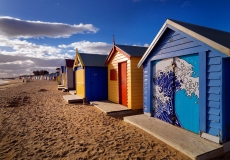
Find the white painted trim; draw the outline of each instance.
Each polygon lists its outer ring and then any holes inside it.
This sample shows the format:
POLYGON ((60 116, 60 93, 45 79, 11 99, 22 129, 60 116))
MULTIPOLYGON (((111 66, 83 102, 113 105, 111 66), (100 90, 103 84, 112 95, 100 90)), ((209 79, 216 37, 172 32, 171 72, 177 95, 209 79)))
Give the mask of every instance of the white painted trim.
POLYGON ((138 63, 138 68, 142 65, 144 61, 155 46, 167 25, 173 26, 175 28, 181 31, 198 40, 206 44, 223 53, 230 56, 230 49, 215 42, 201 35, 178 24, 168 19, 166 21, 154 39, 147 50, 146 51, 144 55, 143 55, 141 59, 138 63))
POLYGON ((212 47, 219 51, 228 55, 230 55, 230 49, 226 47, 221 45, 221 44, 216 43, 216 42, 209 39, 195 32, 193 32, 193 31, 186 28, 170 20, 165 21, 168 22, 166 23, 189 35, 192 37, 193 37, 201 41, 201 42, 205 42, 203 43, 207 44, 212 47))
POLYGON ((214 136, 206 133, 202 132, 200 136, 203 138, 211 141, 219 144, 219 137, 214 136))
POLYGON ((76 50, 76 55, 74 61, 73 69, 74 71, 75 67, 77 67, 81 66, 83 69, 84 65, 84 64, 79 53, 77 47, 76 50), (78 65, 75 64, 79 61, 80 61, 80 65, 76 64, 78 65))

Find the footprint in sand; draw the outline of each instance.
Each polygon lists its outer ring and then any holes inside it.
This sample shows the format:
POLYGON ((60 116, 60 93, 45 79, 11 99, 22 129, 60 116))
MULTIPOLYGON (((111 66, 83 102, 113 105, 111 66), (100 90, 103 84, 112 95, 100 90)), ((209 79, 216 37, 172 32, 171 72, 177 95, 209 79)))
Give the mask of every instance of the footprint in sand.
POLYGON ((102 147, 97 146, 99 147, 94 148, 88 152, 88 155, 91 156, 100 155, 104 153, 105 151, 106 150, 102 147))
POLYGON ((45 89, 41 89, 37 92, 44 92, 48 90, 45 89))
POLYGON ((139 147, 139 151, 142 152, 146 152, 147 150, 148 145, 146 143, 142 143, 139 147))

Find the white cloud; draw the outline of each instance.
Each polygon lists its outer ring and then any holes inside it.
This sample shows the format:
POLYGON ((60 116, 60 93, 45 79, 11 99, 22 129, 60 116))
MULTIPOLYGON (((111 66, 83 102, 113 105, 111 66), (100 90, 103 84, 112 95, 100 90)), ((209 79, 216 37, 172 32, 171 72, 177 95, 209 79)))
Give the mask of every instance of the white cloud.
POLYGON ((12 40, 2 36, 0 36, 0 49, 1 47, 1 46, 11 48, 12 50, 13 51, 8 51, 4 50, 0 51, 1 54, 8 55, 17 55, 29 57, 42 58, 47 59, 64 58, 68 58, 73 57, 67 53, 66 54, 62 54, 62 50, 59 48, 52 46, 41 45, 37 45, 33 43, 31 43, 25 40, 15 39, 12 40))
POLYGON ((21 20, 16 18, 0 16, 0 35, 2 35, 9 38, 30 38, 45 37, 56 38, 65 37, 69 37, 74 34, 91 33, 96 33, 99 29, 95 27, 91 24, 83 24, 81 23, 77 25, 77 24, 72 25, 63 23, 43 22, 39 21, 35 21, 21 20))
POLYGON ((75 42, 68 45, 64 45, 64 44, 57 46, 38 45, 34 43, 29 42, 26 40, 15 39, 11 39, 1 36, 0 37, 0 77, 12 77, 12 75, 17 76, 31 73, 36 70, 44 69, 54 73, 56 68, 64 64, 64 59, 74 59, 75 53, 75 49, 78 48, 80 52, 91 53, 95 53, 108 54, 112 46, 104 42, 93 42, 85 41, 75 42))
POLYGON ((20 56, 14 55, 16 56, 0 54, 0 77, 9 77, 22 75, 27 74, 32 74, 33 71, 40 70, 46 70, 50 72, 55 72, 57 67, 59 67, 62 65, 64 65, 64 59, 58 59, 60 58, 52 59, 47 59, 28 57, 20 56))
POLYGON ((69 50, 66 52, 75 52, 75 50, 69 50))
POLYGON ((45 69, 50 71, 51 72, 55 72, 56 68, 62 66, 60 65, 64 65, 64 60, 65 58, 72 59, 74 56, 69 53, 68 53, 57 47, 53 46, 39 45, 29 42, 25 40, 15 39, 9 39, 5 37, 1 36, 0 37, 0 77, 12 77, 12 75, 17 76, 31 73, 31 75, 33 71, 38 70, 45 69))
POLYGON ((73 48, 75 51, 76 47, 79 51, 80 52, 87 53, 104 54, 109 54, 109 52, 111 49, 112 45, 104 42, 93 42, 85 41, 81 41, 79 42, 75 42, 68 45, 60 45, 57 47, 65 49, 69 48, 73 48))
POLYGON ((149 47, 149 44, 145 43, 147 44, 144 44, 144 47, 149 47))
MULTIPOLYGON (((138 44, 133 44, 133 46, 141 46, 143 45, 140 45, 139 42, 138 44)), ((143 47, 148 47, 150 46, 146 43, 145 45, 144 43, 143 47)))
POLYGON ((133 46, 142 46, 139 44, 133 44, 133 46))
POLYGON ((181 6, 181 8, 187 7, 191 5, 191 2, 189 1, 184 2, 181 6))

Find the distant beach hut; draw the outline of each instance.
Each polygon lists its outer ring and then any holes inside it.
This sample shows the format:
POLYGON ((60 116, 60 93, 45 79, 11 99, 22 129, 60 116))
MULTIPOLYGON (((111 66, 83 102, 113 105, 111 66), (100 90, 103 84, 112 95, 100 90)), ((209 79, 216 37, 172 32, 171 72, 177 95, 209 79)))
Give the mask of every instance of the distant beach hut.
POLYGON ((49 75, 49 80, 52 80, 53 74, 51 72, 49 75))
POLYGON ((49 74, 46 74, 44 77, 45 80, 48 80, 49 74))
POLYGON ((60 75, 60 68, 57 68, 56 71, 56 80, 59 84, 61 82, 60 75))
POLYGON ((74 60, 70 59, 65 59, 65 63, 66 75, 66 85, 65 85, 68 90, 74 90, 75 88, 75 71, 74 73, 73 68, 74 60))
POLYGON ((65 66, 61 66, 61 76, 62 82, 61 80, 62 84, 63 85, 66 87, 66 67, 65 66))
POLYGON ((106 65, 108 65, 108 100, 109 100, 113 102, 121 104, 128 107, 129 108, 134 110, 137 109, 141 109, 143 105, 142 106, 143 88, 143 83, 142 85, 143 80, 142 75, 143 75, 142 68, 137 68, 137 64, 145 52, 147 48, 147 47, 132 46, 122 45, 114 45, 111 50, 105 62, 106 65))
POLYGON ((108 55, 94 54, 78 53, 78 51, 76 51, 76 57, 74 63, 73 69, 75 70, 76 78, 76 95, 77 95, 83 98, 87 98, 88 102, 96 100, 107 100, 108 98, 108 93, 107 72, 107 66, 104 65, 105 60, 107 56, 108 55))
POLYGON ((143 82, 144 88, 144 100, 143 104, 145 114, 156 118, 198 134, 203 137, 219 143, 230 141, 230 102, 228 99, 230 95, 230 82, 230 74, 229 70, 230 64, 230 33, 205 27, 168 19, 164 24, 138 64, 139 67, 143 66, 144 76, 143 82))

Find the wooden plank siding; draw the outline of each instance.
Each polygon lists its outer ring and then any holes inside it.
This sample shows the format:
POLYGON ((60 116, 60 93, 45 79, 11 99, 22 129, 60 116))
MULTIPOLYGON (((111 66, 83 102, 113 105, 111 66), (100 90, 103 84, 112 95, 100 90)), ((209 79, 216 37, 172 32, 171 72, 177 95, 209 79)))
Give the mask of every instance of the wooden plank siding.
POLYGON ((194 48, 196 48, 196 50, 200 50, 200 46, 198 43, 191 39, 186 36, 186 35, 168 28, 169 29, 166 29, 164 33, 159 40, 156 45, 150 53, 143 64, 143 102, 144 112, 148 114, 151 114, 152 110, 152 73, 152 64, 154 60, 164 59, 166 58, 175 57, 175 53, 181 52, 180 56, 181 55, 185 55, 187 53, 194 53, 194 48))
POLYGON ((137 67, 138 62, 140 61, 141 57, 131 57, 131 89, 131 101, 132 109, 139 109, 143 108, 143 69, 142 67, 138 68, 137 67))
POLYGON ((116 52, 111 59, 108 65, 108 100, 113 101, 111 102, 119 103, 119 83, 118 64, 122 62, 127 62, 127 107, 134 110, 143 108, 143 71, 142 67, 137 69, 137 65, 141 57, 131 57, 131 59, 130 60, 122 54, 118 52, 116 52), (112 69, 116 69, 117 74, 116 75, 116 80, 110 80, 110 70, 112 69))
POLYGON ((62 82, 65 87, 66 87, 66 73, 62 73, 62 82))
MULTIPOLYGON (((111 59, 108 65, 108 100, 113 101, 111 102, 119 103, 119 85, 118 68, 118 63, 127 61, 127 90, 129 91, 131 86, 130 71, 130 60, 122 54, 118 52, 116 52, 111 59), (117 73, 116 76, 116 80, 110 80, 110 71, 111 69, 115 69, 117 73)), ((128 104, 128 108, 131 108, 129 92, 127 92, 128 94, 128 98, 127 102, 128 104)))
POLYGON ((73 78, 74 74, 73 69, 72 68, 68 68, 67 66, 66 70, 67 78, 67 88, 70 89, 74 89, 75 88, 74 85, 75 81, 74 83, 74 76, 73 78))
POLYGON ((80 70, 76 70, 76 94, 81 97, 84 98, 85 98, 85 70, 83 69, 78 69, 80 70))
POLYGON ((207 55, 207 62, 206 66, 207 70, 206 72, 207 78, 207 82, 211 82, 207 84, 206 96, 207 98, 207 117, 206 121, 207 129, 207 133, 216 136, 220 136, 221 126, 220 122, 221 116, 220 112, 221 96, 221 72, 222 74, 221 67, 221 56, 219 55, 214 54, 213 52, 209 52, 207 55))
POLYGON ((229 90, 225 85, 229 84, 229 79, 226 80, 227 77, 230 77, 227 71, 229 67, 225 67, 225 59, 229 59, 229 48, 227 53, 224 47, 221 49, 216 46, 218 44, 215 42, 211 42, 204 37, 199 37, 199 35, 195 32, 168 23, 169 24, 164 25, 142 58, 138 65, 143 65, 143 103, 144 113, 149 116, 152 116, 153 108, 152 104, 153 102, 153 66, 154 62, 169 58, 195 54, 199 54, 199 57, 204 61, 199 61, 201 67, 199 69, 199 108, 200 106, 199 115, 199 129, 202 135, 202 132, 212 137, 218 141, 216 142, 224 143, 230 140, 225 137, 230 137, 229 127, 230 128, 227 124, 228 119, 230 124, 230 117, 227 113, 226 108, 230 108, 227 102, 229 102, 228 97, 225 96, 229 90), (203 55, 203 59, 201 58, 203 55))

